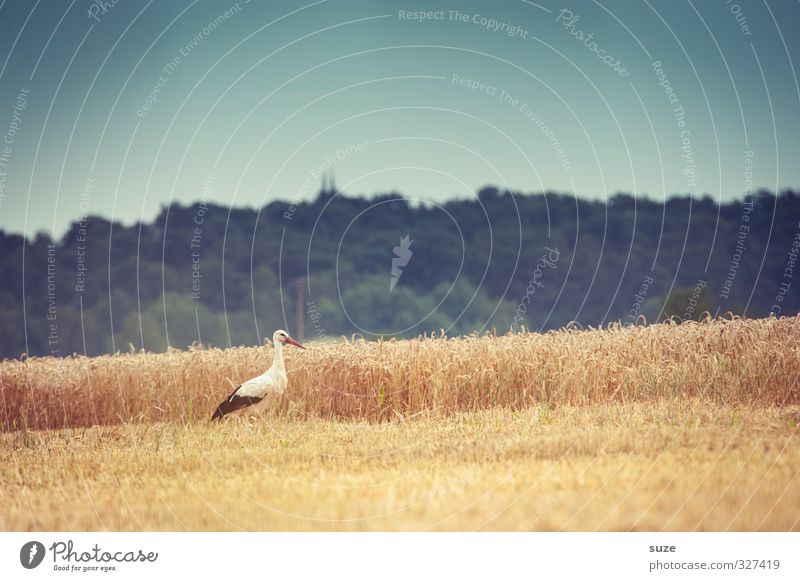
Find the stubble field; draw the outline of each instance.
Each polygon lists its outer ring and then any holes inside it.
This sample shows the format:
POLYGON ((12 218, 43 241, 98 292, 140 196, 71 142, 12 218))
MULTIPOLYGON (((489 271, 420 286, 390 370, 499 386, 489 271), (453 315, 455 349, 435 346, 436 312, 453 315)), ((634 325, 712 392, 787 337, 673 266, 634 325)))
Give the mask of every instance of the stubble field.
POLYGON ((261 372, 270 363, 271 351, 262 347, 52 360, 45 358, 0 363, 0 499, 0 529, 16 530, 800 530, 800 450, 797 431, 800 420, 800 320, 796 317, 581 331, 405 341, 311 344, 307 351, 286 352, 290 387, 279 405, 265 417, 208 424, 207 417, 231 384, 261 372))

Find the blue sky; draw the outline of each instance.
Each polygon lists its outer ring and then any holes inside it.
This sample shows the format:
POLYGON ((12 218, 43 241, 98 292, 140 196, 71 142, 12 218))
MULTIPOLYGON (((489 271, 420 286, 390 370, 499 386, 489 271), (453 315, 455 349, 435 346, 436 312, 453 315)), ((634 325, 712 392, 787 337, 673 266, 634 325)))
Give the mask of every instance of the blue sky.
POLYGON ((748 187, 776 190, 800 185, 800 91, 794 66, 800 62, 799 43, 790 24, 800 22, 799 2, 536 2, 517 1, 441 3, 365 1, 269 2, 110 2, 5 0, 0 9, 0 229, 31 234, 41 229, 59 234, 85 211, 130 223, 151 219, 166 202, 206 200, 254 208, 273 200, 311 199, 319 188, 321 168, 334 167, 338 187, 347 193, 368 195, 393 191, 431 202, 470 196, 485 183, 527 192, 556 190, 600 200, 620 190, 659 200, 674 194, 708 194, 720 201, 741 197, 748 187), (421 22, 414 12, 432 12, 421 22))

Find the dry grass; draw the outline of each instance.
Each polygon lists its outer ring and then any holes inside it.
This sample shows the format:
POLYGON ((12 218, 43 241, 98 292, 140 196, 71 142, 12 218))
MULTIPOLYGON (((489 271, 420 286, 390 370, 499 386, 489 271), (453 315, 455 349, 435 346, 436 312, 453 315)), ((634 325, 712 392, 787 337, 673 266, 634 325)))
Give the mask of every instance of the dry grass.
POLYGON ((438 416, 425 413, 413 419, 388 423, 344 422, 316 419, 293 421, 280 415, 267 422, 209 424, 155 424, 0 435, 0 530, 675 530, 800 530, 800 448, 797 435, 800 408, 724 406, 693 399, 674 403, 532 407, 522 411, 498 409, 438 416))
MULTIPOLYGON (((720 404, 786 405, 800 403, 800 316, 777 319, 717 321, 695 324, 622 327, 588 331, 567 330, 550 333, 377 342, 362 341, 314 344, 306 351, 286 349, 290 385, 278 412, 291 417, 346 418, 380 421, 427 411, 447 414, 502 406, 520 410, 533 404, 580 405, 596 402, 642 402, 698 396, 720 404)), ((0 429, 46 429, 138 422, 192 422, 206 419, 217 404, 238 383, 263 371, 271 363, 271 348, 233 348, 66 359, 38 358, 0 363, 0 429)))
POLYGON ((64 359, 39 358, 0 364, 0 530, 789 530, 800 530, 800 449, 797 430, 800 422, 800 317, 599 330, 406 341, 312 344, 308 351, 286 350, 290 385, 286 396, 267 418, 208 424, 209 413, 234 384, 262 371, 271 362, 271 349, 247 348, 64 359))

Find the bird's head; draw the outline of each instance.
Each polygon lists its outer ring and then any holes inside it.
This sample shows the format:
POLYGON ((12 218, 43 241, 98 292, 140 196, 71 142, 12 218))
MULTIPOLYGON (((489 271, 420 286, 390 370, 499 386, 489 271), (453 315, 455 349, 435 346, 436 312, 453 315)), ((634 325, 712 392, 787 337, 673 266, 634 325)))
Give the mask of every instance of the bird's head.
POLYGON ((277 330, 273 335, 273 341, 283 343, 287 343, 293 345, 302 349, 305 349, 305 347, 290 337, 286 331, 281 330, 277 330))

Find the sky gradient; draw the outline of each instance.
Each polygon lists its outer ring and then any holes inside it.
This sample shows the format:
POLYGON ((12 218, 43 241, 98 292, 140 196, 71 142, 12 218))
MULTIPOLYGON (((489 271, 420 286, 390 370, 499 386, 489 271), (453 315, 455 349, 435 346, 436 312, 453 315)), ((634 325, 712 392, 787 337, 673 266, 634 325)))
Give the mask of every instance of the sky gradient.
POLYGON ((471 195, 486 183, 525 192, 561 191, 599 200, 620 191, 659 200, 674 194, 710 195, 719 202, 741 197, 749 188, 777 190, 800 185, 800 91, 794 66, 800 61, 800 44, 791 24, 800 22, 799 2, 537 2, 527 1, 428 3, 358 1, 258 2, 54 2, 5 0, 0 9, 0 229, 31 235, 41 229, 59 235, 85 212, 129 223, 151 219, 169 200, 204 200, 253 208, 275 200, 311 199, 317 194, 323 169, 334 168, 338 188, 349 194, 402 193, 411 198, 434 202, 471 195))

